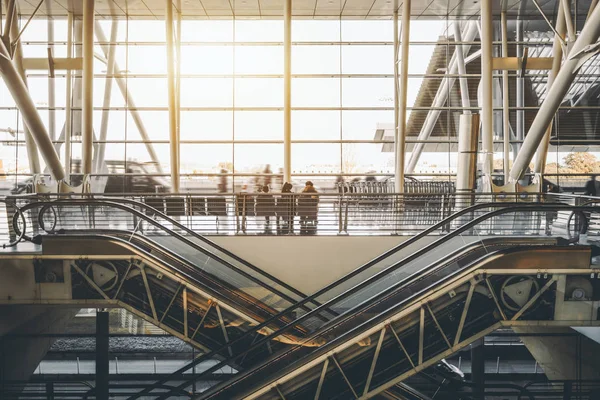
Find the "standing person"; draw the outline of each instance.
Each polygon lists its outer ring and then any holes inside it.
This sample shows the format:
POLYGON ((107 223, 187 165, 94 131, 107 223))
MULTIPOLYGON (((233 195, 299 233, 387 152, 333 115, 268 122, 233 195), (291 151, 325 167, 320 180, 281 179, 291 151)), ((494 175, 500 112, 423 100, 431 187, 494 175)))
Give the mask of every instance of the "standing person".
POLYGON ((318 206, 319 198, 315 195, 318 193, 311 181, 307 181, 302 192, 303 195, 298 198, 298 213, 300 216, 301 234, 316 234, 317 220, 318 206))
POLYGON ((243 183, 240 193, 236 197, 236 213, 237 231, 245 234, 247 225, 247 219, 246 219, 249 206, 249 198, 248 194, 247 185, 243 183))
POLYGON ((220 175, 219 179, 218 190, 219 193, 226 193, 227 191, 228 184, 227 180, 228 180, 227 176, 227 172, 229 172, 225 169, 223 167, 220 171, 220 175))
POLYGON ((272 176, 272 171, 270 167, 270 164, 266 164, 265 168, 263 172, 264 175, 263 180, 263 186, 271 186, 272 176))
POLYGON ((295 213, 295 202, 292 193, 292 189, 293 187, 291 183, 285 182, 282 187, 281 193, 283 194, 277 202, 277 214, 278 234, 293 234, 294 215, 295 213))
POLYGON ((261 194, 257 195, 256 212, 257 217, 263 216, 265 221, 264 228, 264 234, 271 234, 270 216, 275 216, 275 203, 274 198, 269 192, 269 188, 266 184, 262 187, 261 194))
POLYGON ((585 195, 592 196, 597 196, 599 193, 598 183, 596 180, 596 176, 592 175, 590 180, 586 182, 585 187, 585 195))

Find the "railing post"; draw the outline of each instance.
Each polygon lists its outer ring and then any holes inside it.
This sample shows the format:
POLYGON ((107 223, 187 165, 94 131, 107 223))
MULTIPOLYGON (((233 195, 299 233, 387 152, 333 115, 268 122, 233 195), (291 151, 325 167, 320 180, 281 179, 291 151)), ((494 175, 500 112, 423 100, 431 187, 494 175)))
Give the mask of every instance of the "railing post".
POLYGON ((571 400, 572 388, 572 382, 570 381, 565 381, 563 385, 563 400, 571 400))

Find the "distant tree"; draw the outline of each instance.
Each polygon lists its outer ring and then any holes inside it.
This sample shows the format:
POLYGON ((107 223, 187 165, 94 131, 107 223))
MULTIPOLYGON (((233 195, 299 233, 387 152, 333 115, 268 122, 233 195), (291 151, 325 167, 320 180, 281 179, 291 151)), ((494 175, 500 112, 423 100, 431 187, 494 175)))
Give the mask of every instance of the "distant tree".
POLYGON ((574 173, 589 173, 596 172, 600 171, 600 165, 595 155, 587 152, 578 152, 574 153, 569 153, 564 159, 565 166, 569 169, 574 173))

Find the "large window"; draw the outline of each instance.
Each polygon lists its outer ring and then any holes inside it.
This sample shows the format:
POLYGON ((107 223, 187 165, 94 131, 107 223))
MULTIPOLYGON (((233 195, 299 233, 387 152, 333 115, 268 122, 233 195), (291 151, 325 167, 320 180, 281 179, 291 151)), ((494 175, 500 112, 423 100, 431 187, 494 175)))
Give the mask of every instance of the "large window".
MULTIPOLYGON (((256 181, 255 175, 265 172, 267 164, 275 175, 283 167, 283 22, 279 20, 184 20, 181 27, 180 104, 181 173, 184 187, 191 188, 198 175, 231 174, 236 189, 256 181)), ((298 20, 292 22, 292 166, 295 183, 314 176, 359 178, 369 174, 383 179, 394 175, 394 70, 393 25, 391 20, 298 20)), ((105 147, 105 161, 110 165, 145 164, 152 173, 163 172, 167 181, 170 168, 166 54, 164 22, 139 19, 116 20, 116 32, 109 19, 99 22, 107 41, 115 32, 116 42, 95 44, 94 131, 97 146, 105 147), (114 52, 117 66, 107 79, 107 58, 114 52)), ((407 122, 407 150, 409 158, 419 135, 426 133, 424 151, 414 173, 447 177, 455 172, 458 117, 462 112, 478 110, 477 89, 480 78, 478 33, 470 40, 465 39, 470 21, 460 21, 467 67, 469 107, 464 110, 464 94, 459 90, 458 69, 453 66, 456 48, 453 19, 418 20, 411 21, 407 122), (436 100, 445 85, 447 94, 443 101, 436 100)), ((563 108, 556 118, 553 143, 572 140, 584 143, 596 140, 598 113, 597 97, 585 95, 598 81, 598 63, 593 59, 584 67, 569 96, 571 105, 563 108)), ((22 122, 10 93, 0 84, 0 176, 10 183, 23 179, 30 174, 22 122)), ((28 71, 29 90, 64 162, 64 131, 67 81, 65 71, 58 71, 52 79, 43 71, 28 71)), ((529 70, 520 81, 510 72, 511 142, 515 150, 545 94, 546 72, 529 70), (517 108, 517 92, 523 96, 517 108), (517 83, 525 85, 518 92, 517 83)), ((49 44, 57 58, 67 55, 67 20, 54 19, 54 43, 48 43, 47 20, 35 19, 22 36, 24 57, 46 57, 49 44)), ((548 57, 552 38, 524 24, 523 43, 510 39, 510 56, 516 55, 517 47, 529 49, 529 57, 548 57)), ((73 173, 81 155, 81 83, 79 73, 73 75, 72 119, 73 135, 71 142, 73 173)), ((501 141, 501 78, 495 76, 496 140, 501 141)), ((127 170, 105 167, 95 173, 127 170)), ((76 42, 73 54, 80 54, 81 46, 76 42)))

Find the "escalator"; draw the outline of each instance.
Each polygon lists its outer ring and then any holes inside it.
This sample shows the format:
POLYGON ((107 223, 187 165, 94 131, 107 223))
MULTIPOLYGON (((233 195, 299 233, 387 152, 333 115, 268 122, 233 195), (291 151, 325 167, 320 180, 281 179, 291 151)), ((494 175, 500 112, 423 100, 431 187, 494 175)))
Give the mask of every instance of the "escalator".
MULTIPOLYGON (((229 364, 240 372, 236 377, 203 393, 201 398, 307 398, 307 393, 321 393, 321 398, 351 398, 370 393, 367 389, 384 387, 389 398, 425 398, 396 384, 398 375, 421 370, 449 351, 458 337, 472 337, 471 333, 494 326, 510 312, 500 309, 497 293, 502 285, 518 271, 532 272, 513 266, 499 270, 505 275, 492 274, 479 282, 474 276, 447 293, 447 297, 436 299, 406 314, 420 297, 445 290, 458 276, 488 268, 490 264, 509 259, 518 264, 533 254, 539 258, 541 254, 553 263, 564 261, 564 255, 589 269, 590 248, 584 246, 572 247, 559 237, 545 237, 545 214, 558 210, 587 211, 577 207, 560 205, 484 204, 465 209, 406 241, 311 296, 294 303, 295 291, 279 292, 280 284, 265 287, 254 282, 233 280, 204 268, 213 258, 204 263, 190 263, 190 253, 175 253, 159 246, 145 226, 144 238, 133 229, 116 229, 97 216, 99 207, 110 207, 132 214, 123 204, 104 200, 61 200, 22 207, 24 211, 39 215, 40 230, 58 234, 43 236, 43 250, 65 255, 65 245, 80 240, 77 253, 90 247, 88 261, 96 255, 99 241, 110 243, 105 252, 123 256, 117 263, 115 276, 129 277, 105 292, 106 298, 139 312, 166 330, 203 347, 208 352, 193 363, 210 359, 219 361, 196 378, 229 364), (75 221, 64 218, 70 208, 88 217, 86 221, 75 221), (128 260, 132 255, 145 264, 138 273, 128 260), (442 229, 451 231, 432 242, 431 234, 439 234, 442 229), (396 326, 389 322, 397 317, 403 324, 396 326), (487 300, 479 297, 487 287, 487 300), (143 272, 150 264, 153 274, 143 272), (456 314, 469 306, 469 313, 456 314), (384 326, 372 333, 373 326, 384 326)), ((102 299, 102 287, 93 288, 94 265, 74 268, 79 275, 74 295, 86 297, 86 301, 102 299)), ((530 285, 542 292, 535 301, 549 294, 546 273, 530 285)), ((176 234, 177 223, 163 219, 158 225, 176 234)), ((134 210, 142 225, 156 226, 138 210, 134 210)), ((151 394, 158 398, 169 398, 169 391, 159 390, 151 394)), ((136 398, 155 389, 150 387, 131 398, 136 398)), ((251 276, 264 283, 253 268, 251 276)), ((189 231, 179 241, 187 244, 189 231)), ((141 224, 133 218, 131 226, 141 224)), ((535 279, 519 272, 518 276, 535 279)))

